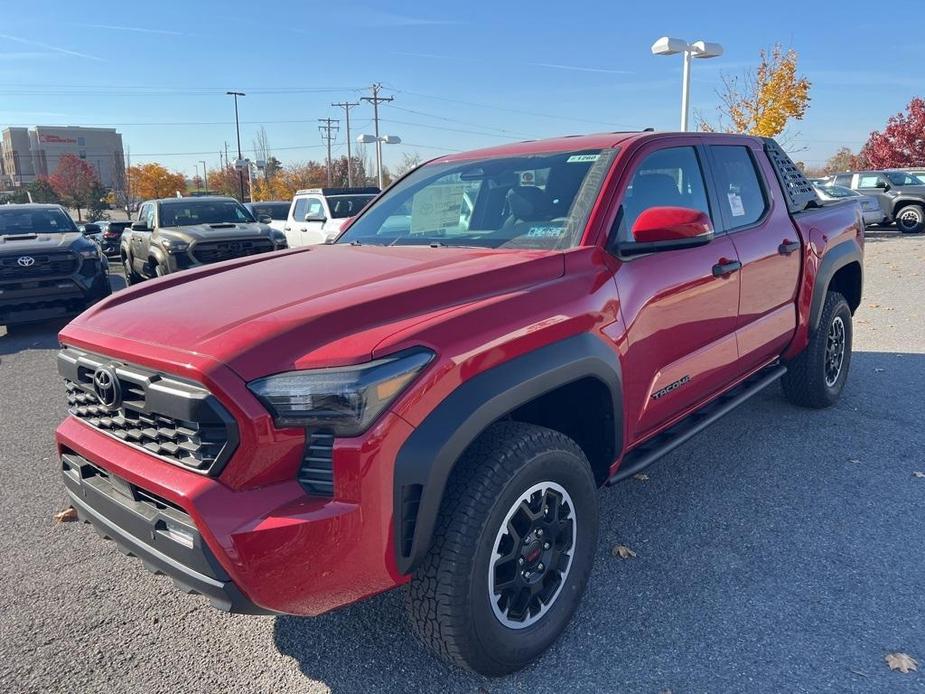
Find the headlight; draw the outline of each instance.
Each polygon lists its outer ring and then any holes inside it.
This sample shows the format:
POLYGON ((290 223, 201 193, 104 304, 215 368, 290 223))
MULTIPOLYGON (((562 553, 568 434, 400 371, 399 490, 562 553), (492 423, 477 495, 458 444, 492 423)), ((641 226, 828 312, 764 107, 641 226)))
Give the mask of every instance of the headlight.
POLYGON ((277 427, 306 427, 322 429, 340 436, 355 436, 366 430, 371 424, 408 385, 434 357, 434 352, 420 348, 403 352, 358 366, 288 372, 256 380, 248 384, 249 388, 272 414, 277 427))
POLYGON ((99 258, 99 251, 95 248, 89 248, 78 251, 80 256, 85 259, 99 258))
POLYGON ((287 240, 285 234, 275 229, 270 235, 273 242, 276 248, 287 248, 287 240))
POLYGON ((186 251, 189 247, 189 243, 184 242, 172 239, 161 239, 161 243, 166 250, 171 253, 176 253, 186 251))

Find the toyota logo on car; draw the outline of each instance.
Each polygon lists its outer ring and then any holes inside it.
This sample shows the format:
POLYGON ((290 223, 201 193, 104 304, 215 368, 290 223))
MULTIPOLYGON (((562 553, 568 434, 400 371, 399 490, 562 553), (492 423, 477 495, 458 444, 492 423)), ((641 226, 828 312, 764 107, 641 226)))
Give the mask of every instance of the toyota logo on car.
POLYGON ((30 256, 22 256, 18 258, 17 263, 22 267, 30 267, 35 264, 35 259, 30 256))
POLYGON ((92 383, 94 392, 102 405, 110 409, 116 409, 121 401, 121 389, 117 376, 111 367, 101 366, 94 371, 92 383))

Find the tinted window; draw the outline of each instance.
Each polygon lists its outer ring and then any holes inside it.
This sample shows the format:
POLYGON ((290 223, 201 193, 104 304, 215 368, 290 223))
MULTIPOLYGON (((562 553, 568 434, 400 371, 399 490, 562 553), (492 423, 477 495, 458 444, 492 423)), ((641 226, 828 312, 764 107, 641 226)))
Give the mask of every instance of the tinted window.
POLYGON ((373 199, 374 195, 349 195, 347 196, 329 196, 327 199, 331 212, 332 218, 344 218, 353 216, 359 213, 368 202, 373 199))
POLYGON ((922 185, 924 182, 915 176, 901 172, 890 172, 885 175, 893 185, 899 186, 918 185, 922 185))
POLYGON ((702 173, 695 150, 690 147, 677 147, 659 150, 647 156, 636 170, 623 201, 620 241, 632 241, 632 228, 639 215, 650 207, 671 206, 692 208, 710 214, 702 173))
POLYGON ((852 175, 850 174, 840 174, 835 177, 834 181, 837 185, 844 186, 850 186, 852 175))
POLYGON ((432 163, 419 167, 392 186, 362 214, 338 242, 389 245, 472 246, 494 248, 562 249, 572 247, 580 241, 591 210, 615 155, 615 149, 558 152, 432 163))
POLYGON ((55 208, 42 209, 11 206, 2 206, 0 210, 0 236, 24 234, 57 233, 78 231, 71 219, 63 210, 55 208))
POLYGON ((263 216, 265 215, 270 217, 274 220, 286 220, 288 215, 290 203, 255 203, 250 206, 252 212, 255 217, 263 216))
POLYGON ((711 146, 717 183, 717 194, 720 206, 728 221, 729 227, 733 229, 751 225, 762 217, 766 209, 767 205, 762 186, 752 158, 748 148, 740 146, 711 146))
POLYGON ((185 198, 180 202, 161 203, 159 223, 162 228, 169 227, 187 226, 203 224, 242 223, 254 221, 250 213, 238 201, 228 200, 206 200, 190 198, 185 198))

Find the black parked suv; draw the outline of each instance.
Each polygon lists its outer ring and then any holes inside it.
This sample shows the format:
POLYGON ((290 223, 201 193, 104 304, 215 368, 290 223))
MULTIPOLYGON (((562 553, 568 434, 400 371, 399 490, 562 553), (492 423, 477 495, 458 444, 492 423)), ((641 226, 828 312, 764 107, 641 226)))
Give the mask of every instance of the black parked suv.
POLYGON ((925 231, 925 181, 910 172, 899 170, 876 170, 870 171, 839 173, 832 177, 831 182, 848 187, 863 194, 877 198, 884 213, 884 223, 895 222, 897 229, 904 233, 917 233, 925 231))
POLYGON ((107 262, 98 244, 83 235, 63 208, 57 205, 37 204, 0 205, 0 325, 39 321, 62 316, 74 315, 111 293, 107 262))

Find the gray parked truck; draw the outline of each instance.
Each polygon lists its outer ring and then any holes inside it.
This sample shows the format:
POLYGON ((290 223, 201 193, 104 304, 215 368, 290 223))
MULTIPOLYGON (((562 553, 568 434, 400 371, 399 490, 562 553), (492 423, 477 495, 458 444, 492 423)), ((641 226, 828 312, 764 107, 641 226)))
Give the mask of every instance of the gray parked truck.
POLYGON ((0 325, 35 322, 58 317, 74 315, 111 293, 107 262, 98 244, 81 233, 66 211, 60 205, 38 204, 0 205, 0 325))
POLYGON ((172 273, 196 266, 287 248, 285 235, 262 221, 258 222, 242 204, 230 197, 199 197, 168 198, 144 202, 140 207, 137 220, 122 234, 120 253, 128 284, 172 273))
POLYGON ((925 181, 908 171, 896 170, 875 170, 871 171, 838 173, 830 180, 835 184, 845 186, 865 195, 877 198, 884 214, 883 223, 894 223, 902 233, 917 233, 925 231, 925 181))

